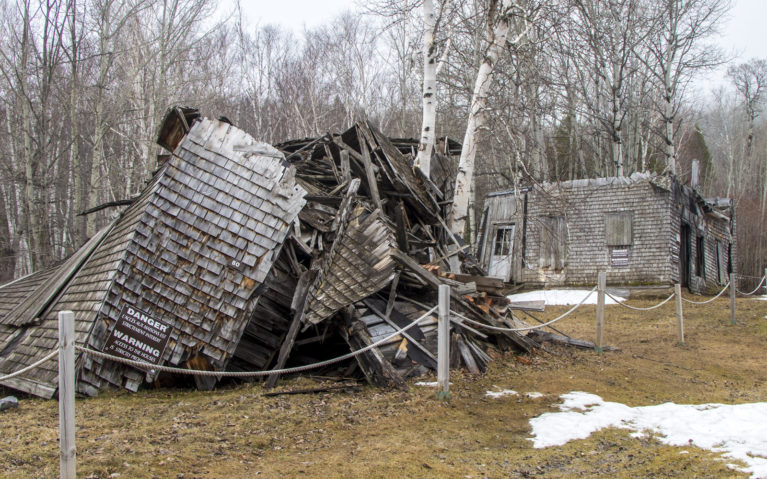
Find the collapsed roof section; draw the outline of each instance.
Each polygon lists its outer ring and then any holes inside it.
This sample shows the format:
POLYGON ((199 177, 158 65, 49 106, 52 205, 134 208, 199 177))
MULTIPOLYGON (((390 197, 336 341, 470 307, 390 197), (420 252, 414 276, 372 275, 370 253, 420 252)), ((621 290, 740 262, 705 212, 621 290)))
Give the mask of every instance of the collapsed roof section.
MULTIPOLYGON (((98 235, 72 258, 87 257, 70 278, 66 277, 69 261, 40 286, 28 292, 26 299, 4 316, 1 340, 4 345, 15 342, 0 358, 0 371, 14 371, 47 355, 57 344, 57 313, 62 310, 75 311, 77 343, 102 350, 125 306, 131 306, 170 326, 170 335, 161 362, 181 367, 194 358, 211 368, 224 369, 234 352, 292 224, 304 204, 305 191, 295 183, 293 170, 280 152, 224 122, 200 119, 183 136, 170 159, 164 164, 141 195, 104 233, 98 235), (28 303, 41 305, 40 311, 28 308, 28 303), (24 328, 37 317, 40 324, 24 328), (51 279, 58 281, 56 289, 50 286, 51 279), (15 320, 20 310, 25 321, 15 320)), ((145 379, 152 380, 155 375, 110 362, 81 355, 77 391, 90 395, 109 385, 135 390, 145 379)), ((48 368, 38 369, 5 385, 50 398, 56 389, 56 364, 49 364, 48 368)))

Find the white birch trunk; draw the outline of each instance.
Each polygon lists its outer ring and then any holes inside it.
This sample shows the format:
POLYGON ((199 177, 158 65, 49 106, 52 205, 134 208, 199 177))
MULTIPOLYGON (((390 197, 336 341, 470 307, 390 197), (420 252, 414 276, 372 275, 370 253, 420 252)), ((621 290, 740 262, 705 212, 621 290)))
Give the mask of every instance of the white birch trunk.
POLYGON ((491 31, 490 45, 476 77, 464 139, 456 177, 454 198, 449 218, 449 225, 454 235, 463 235, 466 223, 471 195, 477 145, 477 132, 484 127, 486 120, 487 96, 492 80, 493 70, 502 49, 506 42, 510 26, 510 19, 507 14, 512 5, 512 0, 502 0, 502 13, 498 16, 498 21, 491 31))
POLYGON ((437 55, 434 39, 434 33, 436 25, 436 17, 433 0, 424 0, 423 6, 424 24, 423 51, 424 56, 423 99, 423 115, 421 137, 415 164, 428 178, 430 174, 430 161, 435 141, 436 103, 436 83, 437 55))

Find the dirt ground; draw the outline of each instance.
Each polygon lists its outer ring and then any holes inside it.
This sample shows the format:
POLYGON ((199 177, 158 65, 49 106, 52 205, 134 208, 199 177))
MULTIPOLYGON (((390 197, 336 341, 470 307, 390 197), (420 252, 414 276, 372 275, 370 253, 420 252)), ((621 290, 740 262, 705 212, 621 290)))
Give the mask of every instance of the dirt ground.
MULTIPOLYGON (((767 401, 767 302, 744 298, 737 301, 737 324, 730 325, 729 299, 721 298, 706 306, 685 305, 686 344, 677 344, 674 301, 653 312, 638 312, 615 306, 607 307, 605 340, 619 350, 602 353, 548 344, 549 351, 521 357, 508 353, 494 353, 495 361, 483 376, 452 371, 450 399, 438 401, 433 388, 411 385, 409 392, 385 391, 366 386, 358 391, 267 397, 259 384, 230 385, 211 392, 180 390, 148 390, 137 393, 116 392, 77 401, 77 440, 78 478, 212 478, 291 477, 360 478, 417 477, 421 478, 586 477, 608 474, 612 477, 748 477, 727 467, 720 456, 694 447, 669 447, 652 438, 633 439, 626 430, 609 429, 559 447, 532 449, 529 419, 556 408, 561 393, 584 391, 633 406, 658 404, 669 401, 687 404, 718 402, 731 404, 767 401), (487 398, 485 392, 511 388, 521 395, 487 398), (524 395, 534 391, 544 394, 535 400, 524 395)), ((20 407, 0 413, 0 476, 7 478, 57 477, 59 466, 57 436, 57 402, 21 397, 20 407)), ((580 339, 594 339, 595 306, 584 306, 558 324, 559 329, 580 339)), ((282 381, 279 390, 315 387, 322 382, 309 377, 282 381)), ((549 306, 539 319, 552 319, 569 308, 549 306)), ((659 299, 631 300, 628 304, 647 307, 659 299)))

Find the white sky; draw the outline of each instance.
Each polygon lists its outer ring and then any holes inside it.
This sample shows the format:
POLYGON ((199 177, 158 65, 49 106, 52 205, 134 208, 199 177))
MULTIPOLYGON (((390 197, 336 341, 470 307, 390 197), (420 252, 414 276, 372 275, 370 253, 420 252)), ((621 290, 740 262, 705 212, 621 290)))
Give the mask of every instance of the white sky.
MULTIPOLYGON (((561 445, 573 440, 584 439, 594 432, 611 427, 633 430, 632 437, 643 437, 649 432, 662 442, 674 446, 693 446, 722 453, 727 457, 741 460, 747 464, 745 471, 750 472, 753 478, 767 478, 767 435, 764 430, 767 419, 767 403, 681 405, 666 403, 652 406, 630 407, 620 403, 604 401, 600 396, 583 392, 572 392, 561 396, 563 403, 559 405, 561 412, 545 413, 531 420, 534 448, 541 448, 561 445)), ((728 467, 740 470, 738 466, 727 463, 728 467)), ((680 454, 690 453, 684 449, 680 454)))
MULTIPOLYGON (((355 0, 283 0, 279 1, 267 0, 241 0, 242 9, 251 23, 275 24, 291 28, 298 33, 305 25, 311 27, 326 22, 345 10, 355 8, 355 0)), ((741 61, 754 57, 767 58, 767 32, 765 28, 765 19, 767 19, 767 0, 735 0, 728 20, 722 29, 722 45, 738 55, 741 61)), ((233 2, 227 0, 221 3, 233 2)))
MULTIPOLYGON (((245 16, 249 24, 273 24, 292 29, 296 33, 300 33, 305 27, 310 28, 327 22, 344 11, 355 8, 355 0, 239 0, 245 16)), ((736 63, 744 62, 752 58, 767 59, 767 0, 734 0, 734 6, 726 22, 722 25, 721 36, 717 41, 725 51, 731 55, 736 63)), ((725 75, 726 65, 715 71, 698 78, 693 89, 706 95, 712 89, 727 82, 725 75)), ((222 0, 220 10, 223 15, 231 10, 235 0, 222 0)))
MULTIPOLYGON (((240 0, 240 4, 247 20, 253 25, 258 24, 262 25, 273 24, 292 29, 296 33, 301 32, 305 26, 309 28, 325 23, 344 11, 355 8, 354 0, 240 0)), ((222 5, 222 10, 226 4, 233 5, 235 0, 223 0, 222 5)))

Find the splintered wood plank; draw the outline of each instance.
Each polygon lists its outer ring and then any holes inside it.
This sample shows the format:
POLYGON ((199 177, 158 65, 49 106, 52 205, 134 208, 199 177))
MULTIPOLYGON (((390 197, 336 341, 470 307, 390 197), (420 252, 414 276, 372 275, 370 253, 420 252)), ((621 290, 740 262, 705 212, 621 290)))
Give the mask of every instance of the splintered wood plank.
POLYGON ((374 203, 378 209, 382 209, 382 204, 378 188, 378 185, 375 172, 373 170, 373 166, 371 161, 367 143, 364 140, 358 129, 358 139, 360 146, 363 164, 364 166, 370 194, 374 203))
MULTIPOLYGON (((440 284, 444 284, 441 280, 425 269, 414 260, 400 251, 394 250, 391 256, 403 266, 408 269, 426 282, 433 288, 437 289, 440 284)), ((451 299, 454 304, 460 308, 461 312, 470 316, 475 320, 493 325, 498 325, 486 314, 478 313, 476 305, 471 305, 459 294, 451 287, 451 299)), ((506 332, 501 333, 522 349, 529 352, 537 346, 535 342, 515 332, 506 332)), ((463 325, 458 324, 458 326, 463 327, 463 325)))
MULTIPOLYGON (((305 313, 307 304, 307 290, 319 274, 317 270, 307 270, 301 276, 298 283, 290 309, 294 312, 290 327, 280 349, 277 362, 273 370, 278 370, 283 368, 286 363, 293 346, 305 313)), ((279 374, 271 374, 266 383, 266 388, 273 388, 276 384, 279 378, 279 374)))
MULTIPOLYGON (((405 381, 389 362, 378 348, 373 348, 366 352, 355 356, 357 362, 369 383, 381 387, 396 388, 405 391, 409 390, 405 381)), ((352 351, 355 351, 371 345, 373 342, 365 324, 359 320, 354 320, 351 326, 348 330, 342 328, 342 335, 349 345, 352 351)))
POLYGON ((351 173, 349 155, 349 149, 340 149, 340 157, 341 171, 343 178, 343 183, 349 183, 351 180, 351 173))
MULTIPOLYGON (((408 348, 408 354, 414 360, 421 364, 434 370, 437 366, 437 357, 419 342, 425 339, 424 334, 417 325, 409 330, 401 333, 416 349, 412 349, 408 348)), ((382 312, 381 308, 384 304, 383 302, 374 298, 367 298, 363 302, 370 310, 392 327, 395 331, 406 326, 410 323, 407 318, 396 310, 392 310, 392 319, 382 312)))
POLYGON ((456 341, 461 357, 468 370, 473 374, 478 374, 481 372, 474 358, 470 349, 464 340, 462 335, 457 334, 456 341))

